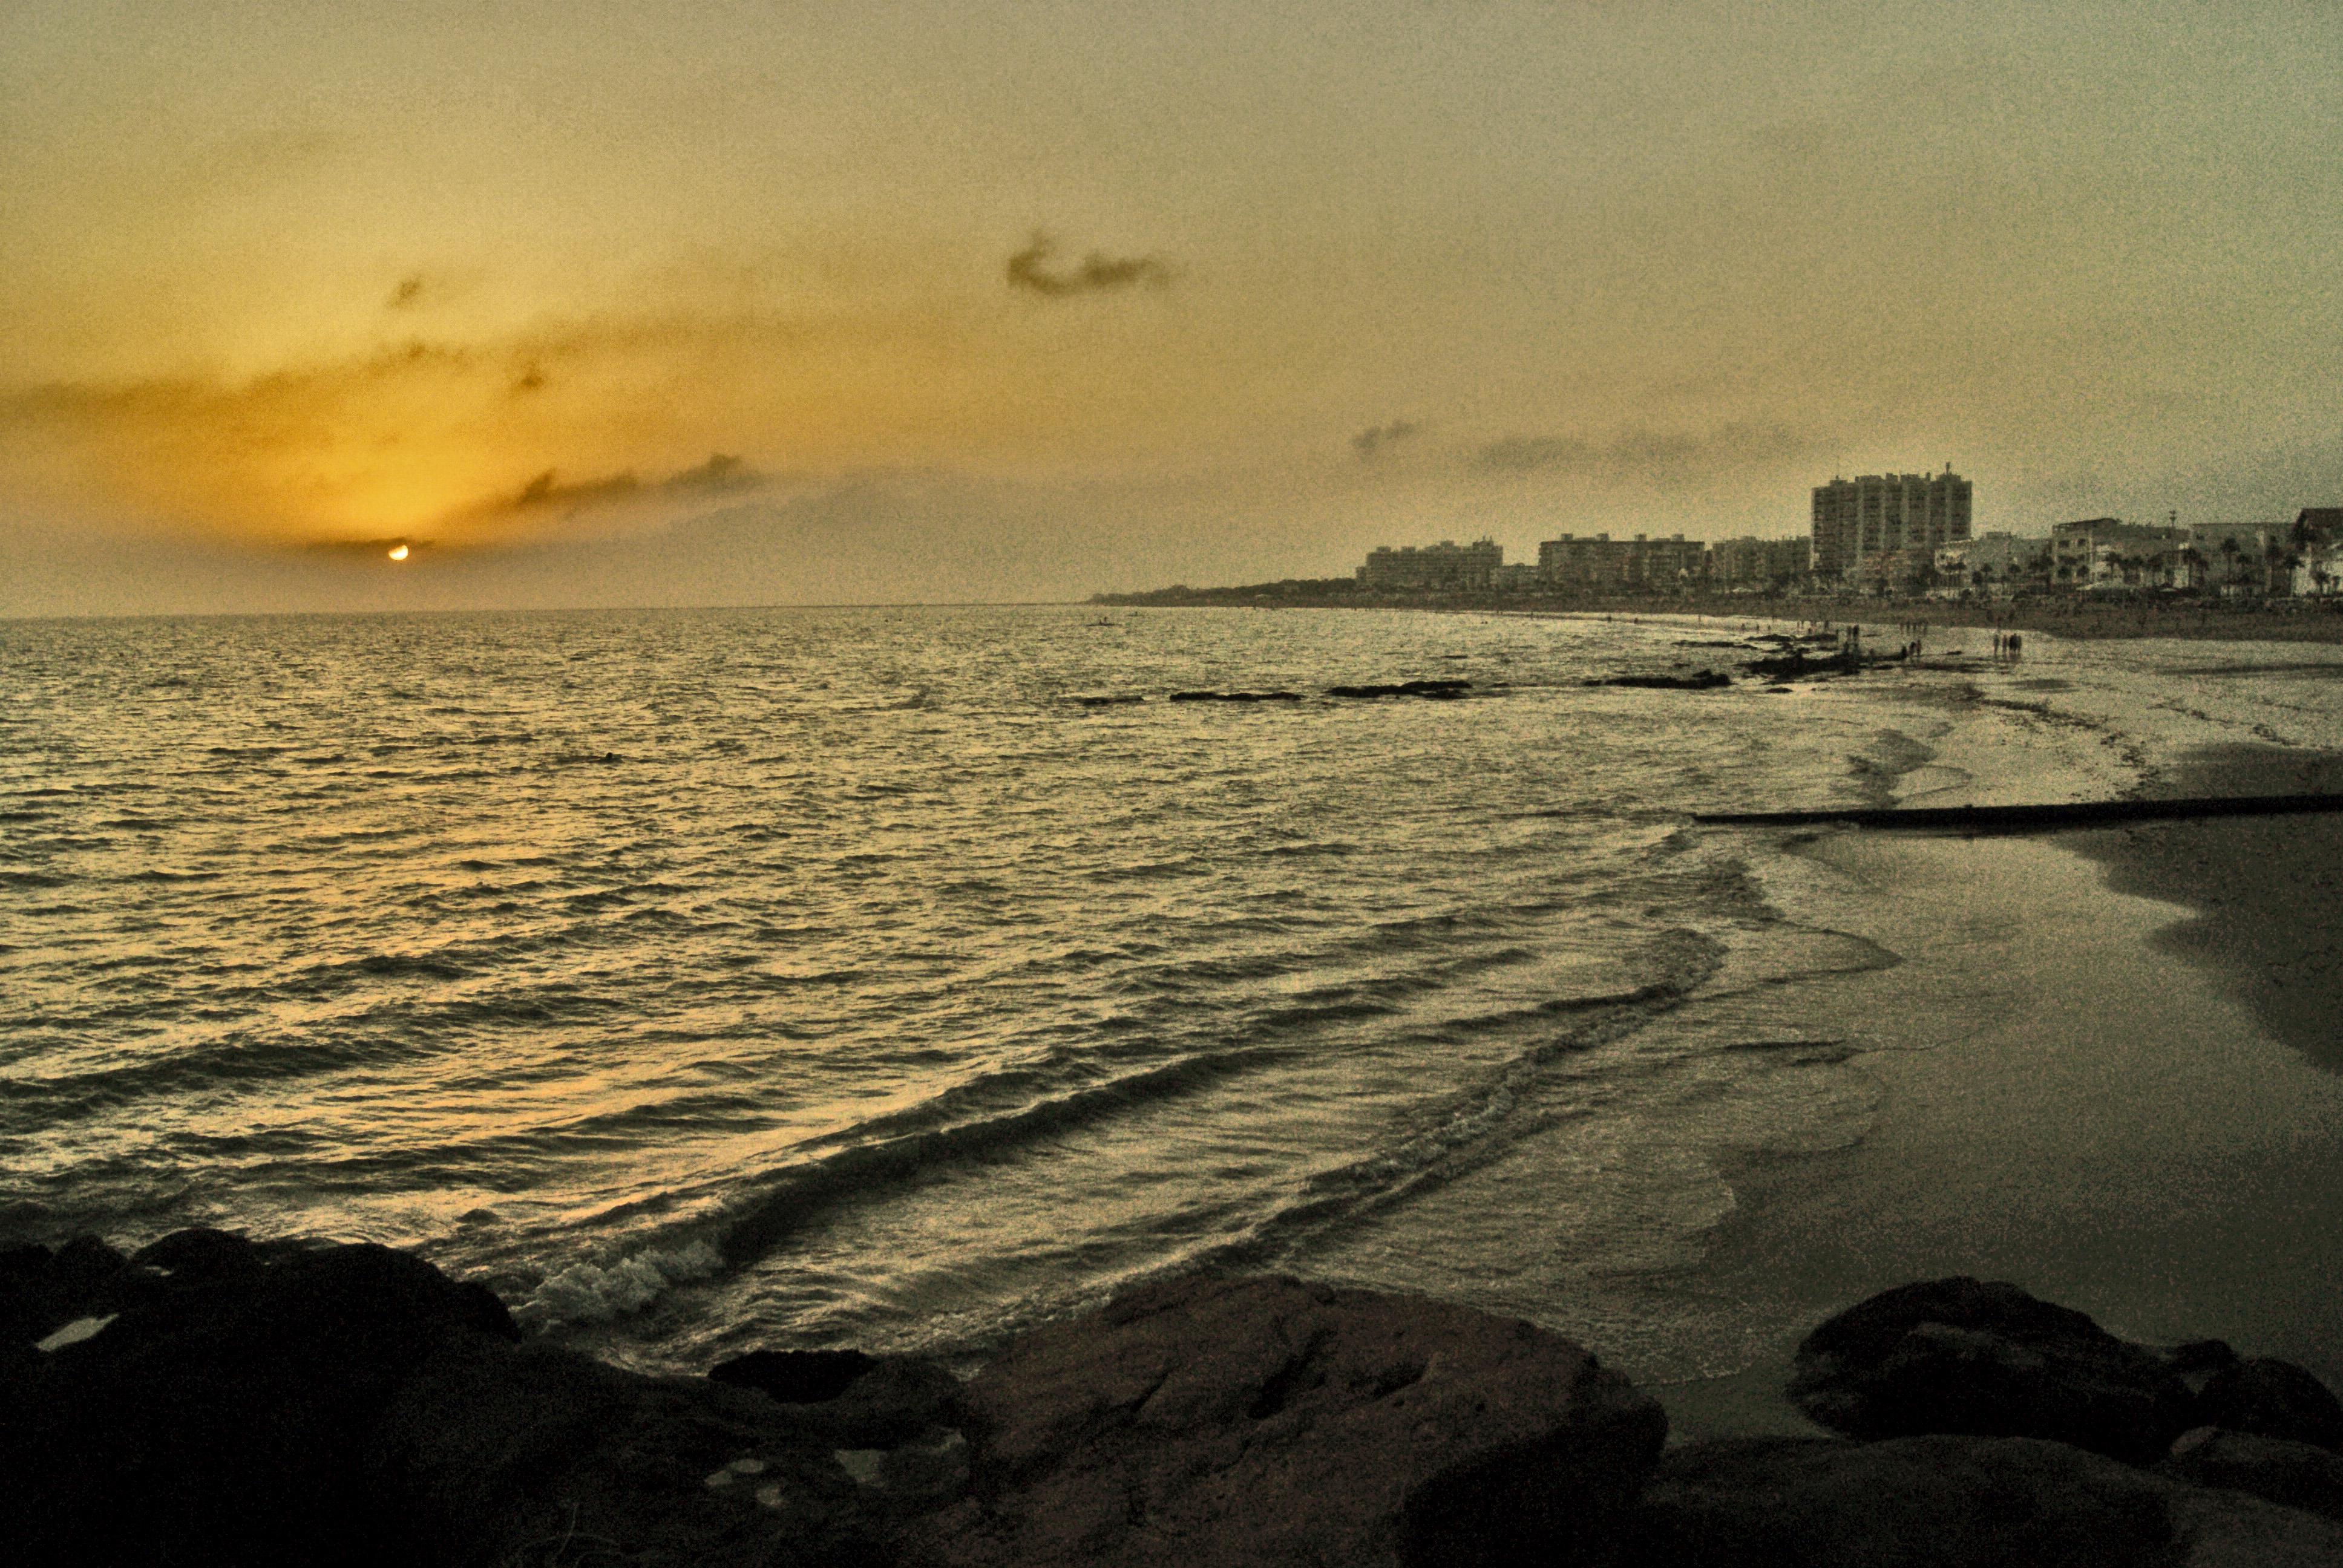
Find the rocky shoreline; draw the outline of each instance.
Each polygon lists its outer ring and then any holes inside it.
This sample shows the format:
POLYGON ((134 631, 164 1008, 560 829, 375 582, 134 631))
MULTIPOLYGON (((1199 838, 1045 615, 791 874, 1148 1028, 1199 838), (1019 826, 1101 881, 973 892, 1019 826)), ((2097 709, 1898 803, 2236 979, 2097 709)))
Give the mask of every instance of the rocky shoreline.
POLYGON ((2168 1349, 2133 1344, 2014 1286, 1958 1278, 1899 1286, 1831 1317, 1800 1345, 1789 1397, 1833 1436, 1699 1441, 1669 1449, 1660 1406, 1580 1346, 1534 1325, 1450 1304, 1276 1278, 1181 1278, 1132 1289, 1092 1314, 1031 1332, 964 1382, 936 1362, 850 1352, 752 1352, 693 1376, 643 1376, 523 1336, 495 1294, 383 1246, 271 1241, 196 1229, 125 1255, 96 1239, 0 1251, 0 1375, 6 1382, 0 1538, 13 1562, 194 1563, 728 1564, 1006 1568, 1012 1564, 1714 1565, 1717 1568, 2343 1563, 2343 1407, 2308 1372, 2207 1340, 2168 1349))

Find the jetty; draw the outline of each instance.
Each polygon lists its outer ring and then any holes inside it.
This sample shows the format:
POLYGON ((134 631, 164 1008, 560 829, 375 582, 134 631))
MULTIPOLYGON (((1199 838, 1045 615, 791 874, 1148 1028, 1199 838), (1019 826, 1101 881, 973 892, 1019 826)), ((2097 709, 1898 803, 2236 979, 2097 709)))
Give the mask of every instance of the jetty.
POLYGON ((1859 808, 1734 812, 1694 813, 1695 824, 1721 826, 1804 826, 1836 824, 1872 828, 1930 830, 2002 831, 2092 827, 2127 823, 2343 811, 2343 793, 2300 793, 2277 796, 2185 798, 1987 806, 1859 808))

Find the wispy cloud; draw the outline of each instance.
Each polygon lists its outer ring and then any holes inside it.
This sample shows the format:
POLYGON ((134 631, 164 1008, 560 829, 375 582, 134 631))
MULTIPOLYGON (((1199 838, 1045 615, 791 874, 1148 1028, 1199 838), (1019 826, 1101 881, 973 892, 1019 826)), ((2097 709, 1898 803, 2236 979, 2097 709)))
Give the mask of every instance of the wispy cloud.
POLYGON ((1363 461, 1372 462, 1401 443, 1417 435, 1420 428, 1415 423, 1403 419, 1393 419, 1384 424, 1369 427, 1352 437, 1352 446, 1363 461))
POLYGON ((705 463, 669 477, 660 487, 668 491, 686 493, 730 493, 762 488, 768 479, 736 455, 712 454, 705 463))
POLYGON ((458 509, 454 516, 478 519, 527 515, 569 516, 638 503, 745 495, 767 487, 770 480, 738 456, 718 453, 703 463, 647 483, 631 469, 574 481, 564 481, 557 468, 541 469, 517 491, 507 491, 458 509))
POLYGON ((569 484, 559 483, 555 469, 548 468, 532 478, 506 506, 506 509, 518 510, 600 506, 630 499, 642 489, 640 482, 631 471, 569 484))
POLYGON ((1052 270, 1051 265, 1056 245, 1046 234, 1036 234, 1027 246, 1010 256, 1004 270, 1009 286, 1054 299, 1092 293, 1115 292, 1143 285, 1158 288, 1169 286, 1176 275, 1171 265, 1158 256, 1115 257, 1092 250, 1075 266, 1052 270))
MULTIPOLYGON (((354 355, 289 361, 253 376, 206 372, 0 386, 0 485, 75 503, 265 538, 377 537, 461 518, 478 525, 546 520, 628 498, 628 475, 639 491, 686 498, 758 483, 738 455, 657 480, 681 454, 730 447, 743 430, 783 434, 799 452, 851 442, 883 422, 856 417, 875 406, 891 415, 918 387, 870 370, 951 341, 949 325, 913 317, 801 316, 777 311, 681 309, 551 319, 509 334, 461 339, 417 335, 354 355)), ((416 290, 386 284, 386 319, 416 319, 437 301, 432 274, 416 290)))

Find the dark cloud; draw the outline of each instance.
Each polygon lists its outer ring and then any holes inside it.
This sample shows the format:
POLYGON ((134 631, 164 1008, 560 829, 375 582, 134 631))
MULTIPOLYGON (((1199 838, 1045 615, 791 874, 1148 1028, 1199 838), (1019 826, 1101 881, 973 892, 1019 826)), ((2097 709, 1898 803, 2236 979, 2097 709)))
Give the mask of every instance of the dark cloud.
POLYGON ((421 555, 436 548, 431 542, 405 536, 387 536, 374 538, 343 538, 312 541, 298 547, 308 555, 390 558, 390 551, 404 548, 409 552, 407 559, 421 555))
POLYGON ((547 385, 547 377, 540 367, 533 365, 527 367, 512 385, 513 395, 519 396, 541 390, 547 385))
POLYGON ((675 474, 661 483, 661 488, 669 491, 704 493, 730 493, 759 487, 764 482, 764 477, 749 467, 738 455, 711 454, 704 464, 675 474))
POLYGON ((1410 420, 1394 419, 1386 424, 1367 428, 1352 438, 1352 445, 1363 461, 1372 461, 1398 444, 1418 434, 1419 427, 1410 420))
POLYGON ((641 490, 640 481, 630 472, 570 484, 559 483, 556 470, 548 468, 532 478, 518 495, 506 503, 506 509, 521 510, 565 506, 575 507, 604 505, 630 498, 641 490))
POLYGON ((563 482, 556 469, 548 468, 536 475, 517 494, 509 493, 462 509, 462 514, 477 517, 538 515, 558 511, 570 514, 665 498, 679 498, 736 496, 764 488, 769 481, 738 456, 719 453, 699 465, 648 483, 630 471, 575 482, 563 482))
POLYGON ((487 357, 479 349, 416 338, 347 360, 284 368, 235 382, 208 377, 161 377, 122 381, 55 382, 0 390, 0 426, 39 420, 94 422, 136 418, 197 417, 246 427, 279 409, 308 419, 332 402, 380 386, 413 381, 419 377, 460 375, 473 370, 487 357))
POLYGON ((411 307, 419 300, 425 291, 425 281, 421 274, 412 274, 403 278, 395 286, 386 303, 386 307, 396 310, 411 307))
POLYGON ((1010 256, 1005 268, 1008 286, 1048 297, 1061 298, 1083 294, 1119 291, 1141 284, 1160 288, 1171 283, 1176 274, 1168 263, 1155 256, 1111 257, 1094 250, 1084 256, 1078 266, 1055 271, 1049 267, 1056 248, 1048 236, 1037 233, 1027 247, 1010 256))
POLYGON ((1593 474, 1609 477, 1692 477, 1703 471, 1795 457, 1813 449, 1814 442, 1785 428, 1735 424, 1722 427, 1704 434, 1632 429, 1604 443, 1572 435, 1513 436, 1483 444, 1473 456, 1473 466, 1485 471, 1505 473, 1593 474))

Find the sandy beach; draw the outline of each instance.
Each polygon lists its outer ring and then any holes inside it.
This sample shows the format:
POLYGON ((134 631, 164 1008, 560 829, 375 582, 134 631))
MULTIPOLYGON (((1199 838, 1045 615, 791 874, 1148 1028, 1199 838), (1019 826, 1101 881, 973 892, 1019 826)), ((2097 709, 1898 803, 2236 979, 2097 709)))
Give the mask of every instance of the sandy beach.
MULTIPOLYGON (((2247 1003, 2263 1030, 2328 1071, 2343 1071, 2343 821, 2329 816, 2168 824, 2077 837, 2077 847, 2107 867, 2110 887, 2187 904, 2194 915, 2155 939, 2162 947, 2211 970, 2227 992, 2247 1003)), ((2210 749, 2192 755, 2156 792, 2176 797, 2343 791, 2343 757, 2264 746, 2210 749)))
MULTIPOLYGON (((1847 930, 1891 948, 1903 961, 1813 990, 1813 1032, 1865 1043, 1851 1067, 1876 1086, 1876 1115, 1865 1134, 1843 1151, 1737 1174, 1741 1201, 1683 1284, 1690 1293, 1766 1303, 1783 1329, 1745 1373, 1664 1389, 1679 1436, 1805 1428, 1777 1396, 1798 1332, 1840 1307, 1903 1280, 1960 1273, 2014 1281, 2134 1339, 2171 1342, 2208 1336, 2303 1363, 2331 1381, 2343 1374, 2343 1233, 2330 1218, 2343 1203, 2343 1084, 2336 1045, 2338 885, 2343 824, 2280 818, 2016 838, 1958 839, 1849 832, 1819 837, 1806 849, 1847 930)), ((2157 794, 2247 793, 2332 786, 2333 758, 2264 747, 2197 754, 2157 779, 2157 794)))

